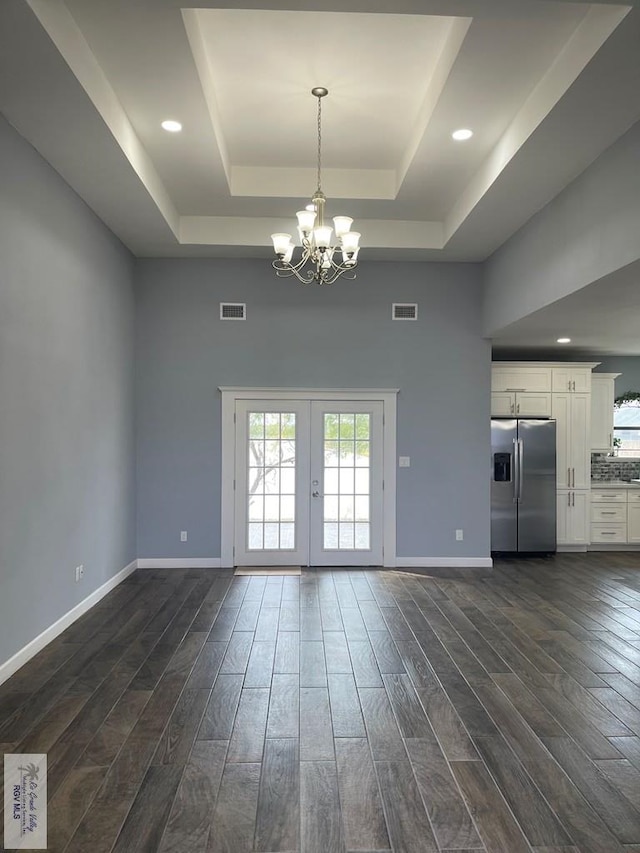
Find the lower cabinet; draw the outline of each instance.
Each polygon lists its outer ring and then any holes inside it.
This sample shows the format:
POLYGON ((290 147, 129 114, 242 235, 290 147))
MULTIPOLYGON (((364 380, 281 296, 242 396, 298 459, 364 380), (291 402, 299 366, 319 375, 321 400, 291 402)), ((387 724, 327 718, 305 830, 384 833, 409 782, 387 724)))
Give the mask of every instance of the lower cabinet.
POLYGON ((557 495, 557 545, 586 545, 589 541, 589 490, 558 490, 557 495))
POLYGON ((623 544, 640 544, 640 489, 596 489, 591 491, 591 543, 599 545, 608 543, 623 544))

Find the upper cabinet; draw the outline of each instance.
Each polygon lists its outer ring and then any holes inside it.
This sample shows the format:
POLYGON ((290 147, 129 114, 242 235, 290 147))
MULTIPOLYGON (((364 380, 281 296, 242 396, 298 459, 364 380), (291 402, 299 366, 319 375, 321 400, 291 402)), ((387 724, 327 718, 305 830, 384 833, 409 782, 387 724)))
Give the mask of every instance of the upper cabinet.
POLYGON ((622 374, 616 373, 593 373, 591 379, 591 450, 609 452, 613 446, 613 431, 615 388, 615 379, 622 374))
POLYGON ((552 376, 552 391, 556 393, 589 393, 591 389, 592 369, 591 365, 579 366, 569 364, 558 367, 551 368, 552 376))
POLYGON ((491 417, 551 417, 551 392, 491 392, 491 417))
POLYGON ((501 392, 550 392, 552 387, 551 367, 544 365, 515 365, 508 363, 494 363, 492 367, 492 393, 501 392))

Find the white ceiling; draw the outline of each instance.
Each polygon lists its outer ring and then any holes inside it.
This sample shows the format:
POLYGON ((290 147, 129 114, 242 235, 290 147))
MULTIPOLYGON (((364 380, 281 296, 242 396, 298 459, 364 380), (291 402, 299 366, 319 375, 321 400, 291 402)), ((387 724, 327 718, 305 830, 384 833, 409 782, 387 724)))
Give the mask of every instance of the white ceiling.
MULTIPOLYGON (((271 232, 291 229, 295 212, 316 188, 316 102, 309 89, 321 84, 331 91, 323 103, 323 187, 329 199, 327 213, 353 215, 368 258, 483 260, 639 119, 640 0, 594 4, 545 0, 195 0, 184 7, 176 0, 4 0, 0 5, 0 110, 78 192, 115 233, 139 256, 269 256, 271 232), (184 132, 170 135, 159 127, 165 117, 181 120, 184 132), (463 126, 476 132, 468 143, 453 142, 450 131, 463 126)), ((538 311, 527 328, 513 331, 513 340, 534 339, 551 318, 538 311)))

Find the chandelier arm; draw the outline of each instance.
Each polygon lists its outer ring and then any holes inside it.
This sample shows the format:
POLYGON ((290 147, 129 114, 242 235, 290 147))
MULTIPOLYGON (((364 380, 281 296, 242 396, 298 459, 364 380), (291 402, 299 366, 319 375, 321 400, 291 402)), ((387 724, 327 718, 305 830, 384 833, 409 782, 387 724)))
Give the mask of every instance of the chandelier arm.
POLYGON ((272 266, 276 272, 276 276, 283 278, 295 276, 301 283, 310 284, 314 279, 314 271, 309 270, 306 276, 300 274, 298 267, 287 266, 285 267, 277 266, 278 262, 277 260, 272 262, 272 266))
POLYGON ((332 284, 339 278, 344 275, 345 275, 346 280, 354 280, 357 276, 354 270, 354 267, 348 267, 332 265, 331 274, 321 279, 320 283, 332 284), (350 275, 346 273, 352 273, 350 275))

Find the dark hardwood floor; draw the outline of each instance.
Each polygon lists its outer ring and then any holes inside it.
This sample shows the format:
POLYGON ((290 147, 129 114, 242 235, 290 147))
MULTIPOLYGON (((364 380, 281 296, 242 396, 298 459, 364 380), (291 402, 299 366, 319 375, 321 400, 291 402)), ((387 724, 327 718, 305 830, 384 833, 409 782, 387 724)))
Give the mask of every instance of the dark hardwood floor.
POLYGON ((0 687, 0 752, 47 752, 49 768, 49 849, 58 853, 268 853, 346 853, 350 851, 409 853, 521 853, 640 853, 640 554, 594 554, 496 562, 494 570, 433 571, 423 574, 386 571, 306 570, 301 577, 235 577, 227 570, 139 570, 0 687))

